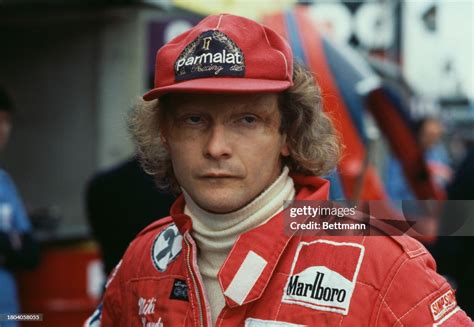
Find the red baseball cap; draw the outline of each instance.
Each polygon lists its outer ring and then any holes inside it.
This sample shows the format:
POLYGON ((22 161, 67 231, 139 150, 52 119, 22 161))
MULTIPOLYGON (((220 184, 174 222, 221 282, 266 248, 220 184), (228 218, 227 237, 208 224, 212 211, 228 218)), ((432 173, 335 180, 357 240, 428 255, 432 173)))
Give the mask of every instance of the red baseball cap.
POLYGON ((289 44, 273 30, 252 20, 243 17, 227 14, 207 16, 199 24, 165 44, 157 53, 156 58, 154 88, 145 94, 143 98, 148 101, 170 92, 203 93, 253 93, 280 92, 287 89, 292 85, 293 63, 293 56, 289 44))

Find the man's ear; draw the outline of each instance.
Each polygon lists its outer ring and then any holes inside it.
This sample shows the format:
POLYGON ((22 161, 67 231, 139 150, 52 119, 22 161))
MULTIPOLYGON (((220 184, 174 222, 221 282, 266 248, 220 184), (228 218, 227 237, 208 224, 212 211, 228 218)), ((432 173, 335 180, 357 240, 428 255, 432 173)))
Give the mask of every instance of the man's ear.
POLYGON ((286 132, 284 135, 283 133, 282 145, 281 149, 280 154, 285 157, 289 156, 290 154, 289 146, 287 141, 287 137, 286 132))
POLYGON ((164 131, 160 131, 160 134, 159 135, 161 143, 163 144, 165 148, 169 151, 169 146, 165 136, 163 132, 164 131))

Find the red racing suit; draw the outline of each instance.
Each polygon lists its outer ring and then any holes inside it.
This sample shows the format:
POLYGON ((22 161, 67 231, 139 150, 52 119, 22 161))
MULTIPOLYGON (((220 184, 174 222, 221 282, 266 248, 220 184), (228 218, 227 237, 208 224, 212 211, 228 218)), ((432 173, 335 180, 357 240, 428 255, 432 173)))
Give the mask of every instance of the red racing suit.
MULTIPOLYGON (((243 234, 239 237, 219 272, 218 277, 226 303, 216 320, 216 326, 400 326, 472 326, 472 321, 457 305, 454 292, 444 278, 436 273, 434 260, 422 244, 410 237, 370 236, 306 236, 284 233, 283 212, 266 223, 243 234)), ((182 195, 172 207, 170 217, 158 221, 145 228, 131 244, 107 284, 103 303, 87 322, 86 326, 211 326, 210 312, 196 258, 198 249, 190 233, 192 226, 190 218, 183 214, 185 204, 182 195)), ((297 189, 297 200, 327 200, 329 182, 316 177, 293 176, 297 189)))

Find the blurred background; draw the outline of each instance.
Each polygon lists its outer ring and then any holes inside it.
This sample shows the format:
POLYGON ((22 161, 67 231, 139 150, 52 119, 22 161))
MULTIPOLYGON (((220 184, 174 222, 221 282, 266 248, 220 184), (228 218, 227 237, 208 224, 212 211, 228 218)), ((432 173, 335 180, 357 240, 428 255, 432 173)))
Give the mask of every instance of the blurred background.
MULTIPOLYGON (((0 5, 0 85, 14 106, 10 139, 0 155, 0 166, 13 180, 27 212, 40 255, 38 262, 30 272, 18 266, 0 268, 15 275, 18 291, 19 313, 43 313, 43 323, 34 323, 39 326, 79 326, 94 309, 100 299, 106 274, 110 272, 135 234, 150 222, 166 214, 174 196, 155 190, 151 179, 141 172, 134 158, 134 148, 127 133, 126 116, 135 100, 150 88, 153 77, 155 53, 161 46, 209 14, 225 12, 242 15, 266 23, 288 39, 297 58, 311 69, 322 90, 325 109, 333 119, 346 146, 344 158, 332 176, 332 199, 376 200, 450 199, 469 200, 474 199, 474 85, 474 3, 470 0, 366 1, 212 0, 90 0, 86 1, 40 0, 1 0, 0 5)), ((454 240, 441 238, 426 241, 437 258, 440 270, 455 286, 466 290, 463 308, 472 316, 473 243, 470 237, 458 237, 454 240)))

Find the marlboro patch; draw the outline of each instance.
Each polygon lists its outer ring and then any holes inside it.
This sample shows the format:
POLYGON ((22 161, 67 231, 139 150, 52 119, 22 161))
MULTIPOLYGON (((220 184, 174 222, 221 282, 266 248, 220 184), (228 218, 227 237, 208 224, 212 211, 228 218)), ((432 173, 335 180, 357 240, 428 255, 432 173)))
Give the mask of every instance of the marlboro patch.
POLYGON ((356 283, 357 277, 362 261, 364 253, 364 248, 361 244, 343 242, 343 243, 324 240, 318 240, 311 242, 301 242, 298 247, 296 254, 288 280, 284 290, 282 301, 284 303, 295 304, 318 310, 334 312, 347 315, 349 311, 350 302, 356 283))
POLYGON ((449 290, 434 300, 430 305, 431 312, 434 320, 436 322, 438 321, 454 308, 458 306, 454 294, 452 290, 449 290))
POLYGON ((175 78, 176 82, 198 78, 213 77, 240 77, 245 75, 245 58, 240 48, 225 34, 217 30, 209 30, 201 34, 184 49, 176 61, 174 66, 175 78))

